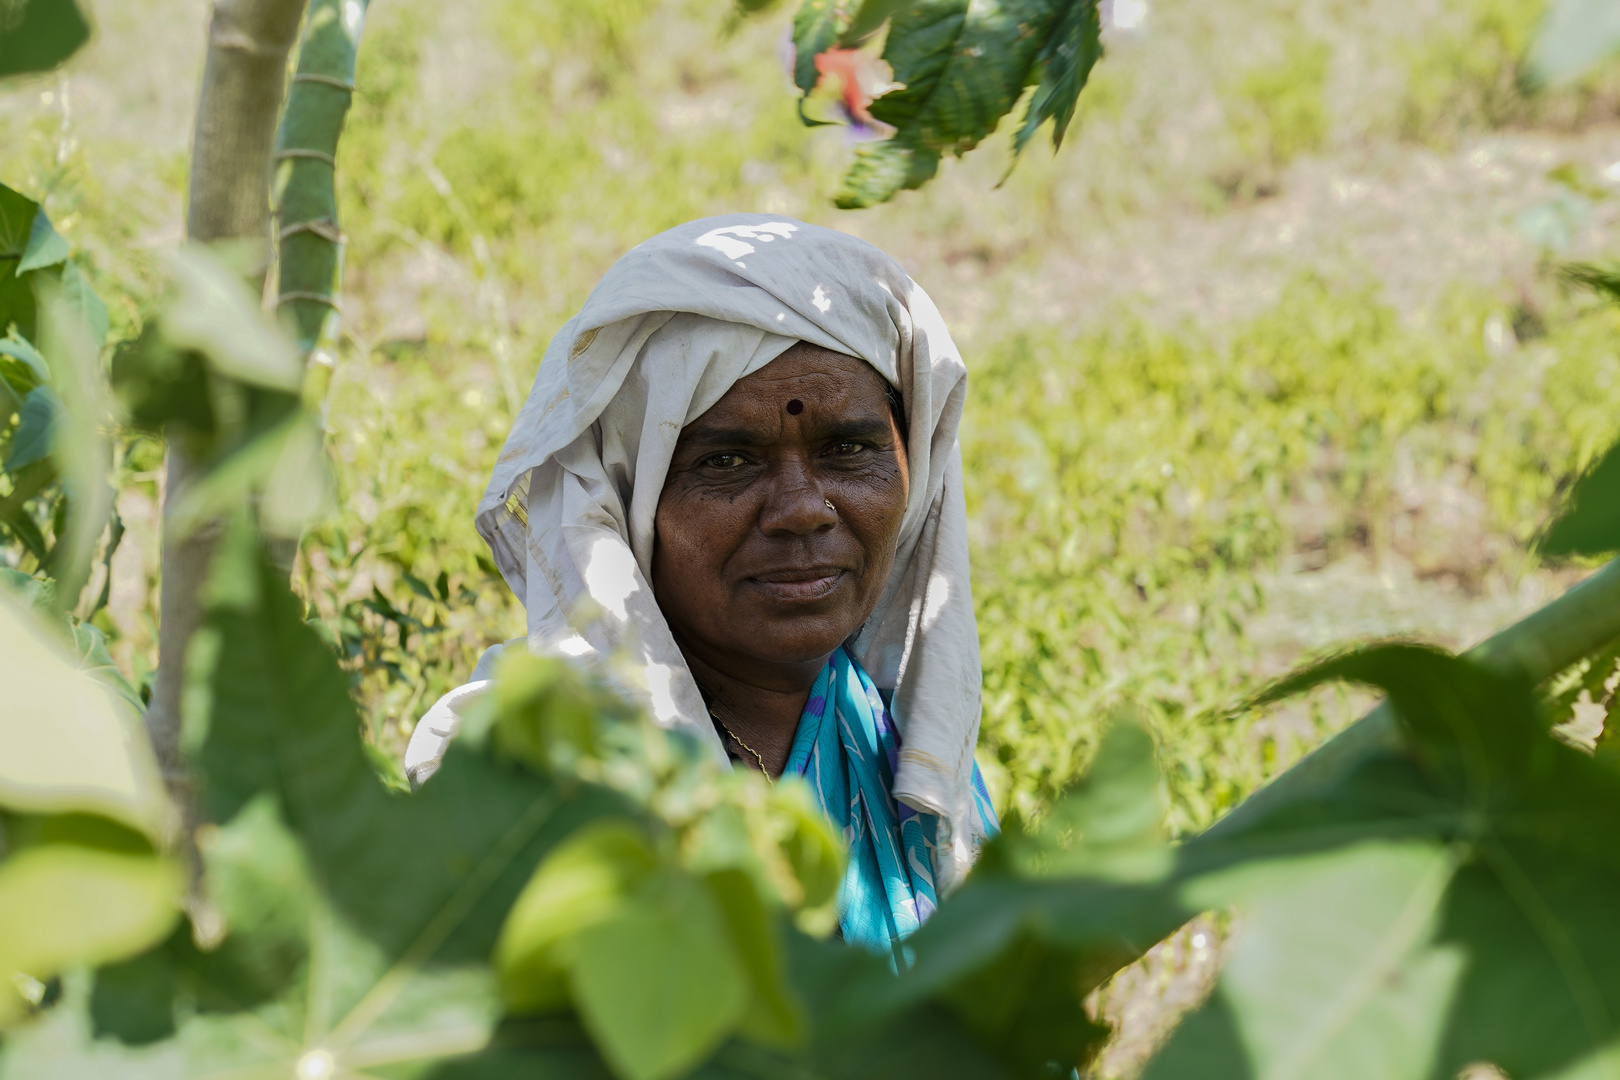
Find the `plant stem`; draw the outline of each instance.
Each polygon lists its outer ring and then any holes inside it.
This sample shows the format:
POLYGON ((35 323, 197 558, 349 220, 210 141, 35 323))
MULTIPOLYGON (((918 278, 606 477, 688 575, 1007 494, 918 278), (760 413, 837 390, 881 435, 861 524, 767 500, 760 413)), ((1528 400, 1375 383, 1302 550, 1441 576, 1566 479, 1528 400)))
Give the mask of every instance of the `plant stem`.
MULTIPOLYGON (((254 276, 262 281, 269 249, 269 212, 270 154, 276 118, 281 104, 287 59, 303 9, 302 0, 215 0, 209 32, 209 45, 197 112, 188 194, 187 235, 196 242, 239 240, 259 246, 254 276)), ((165 529, 161 562, 159 664, 145 722, 165 777, 184 809, 191 803, 179 747, 180 703, 185 653, 203 615, 199 595, 220 531, 215 524, 181 537, 165 529)), ((197 473, 197 466, 177 443, 168 447, 164 509, 171 508, 197 473)))

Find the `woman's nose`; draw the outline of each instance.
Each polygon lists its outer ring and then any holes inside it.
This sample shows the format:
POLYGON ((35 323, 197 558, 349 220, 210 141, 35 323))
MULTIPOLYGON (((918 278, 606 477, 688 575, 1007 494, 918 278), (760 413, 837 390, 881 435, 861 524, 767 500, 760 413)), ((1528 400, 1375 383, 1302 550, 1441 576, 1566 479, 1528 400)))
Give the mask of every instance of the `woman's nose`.
POLYGON ((838 523, 839 517, 821 485, 804 463, 790 461, 774 469, 767 481, 767 491, 760 517, 760 529, 768 535, 806 535, 832 528, 838 523))

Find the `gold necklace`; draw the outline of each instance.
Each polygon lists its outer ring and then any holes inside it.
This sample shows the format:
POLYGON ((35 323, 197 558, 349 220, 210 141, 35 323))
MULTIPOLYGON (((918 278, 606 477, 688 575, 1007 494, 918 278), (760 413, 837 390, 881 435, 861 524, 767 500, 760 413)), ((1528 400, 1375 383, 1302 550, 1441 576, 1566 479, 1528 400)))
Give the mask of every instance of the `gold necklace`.
POLYGON ((754 757, 767 781, 774 786, 774 780, 769 773, 759 752, 755 750, 746 743, 722 720, 710 709, 711 718, 741 747, 754 757))

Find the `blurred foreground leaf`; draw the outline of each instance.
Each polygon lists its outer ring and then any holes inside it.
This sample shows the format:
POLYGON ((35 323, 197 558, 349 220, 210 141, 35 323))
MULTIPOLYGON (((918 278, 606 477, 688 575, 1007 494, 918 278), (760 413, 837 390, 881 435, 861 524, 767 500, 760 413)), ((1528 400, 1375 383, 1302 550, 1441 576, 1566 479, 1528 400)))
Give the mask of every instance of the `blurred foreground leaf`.
POLYGON ((6 707, 0 711, 0 929, 0 972, 9 977, 0 986, 0 1028, 16 1021, 25 1009, 13 972, 44 980, 72 965, 103 962, 141 950, 163 936, 176 918, 180 881, 173 863, 157 854, 153 843, 165 824, 166 802, 158 772, 134 717, 121 716, 105 689, 51 646, 48 631, 6 597, 0 596, 0 685, 6 689, 6 707))
POLYGON ((89 39, 89 26, 74 0, 15 0, 0 11, 0 76, 49 71, 67 59, 89 39))
POLYGON ((1610 448, 1576 484, 1570 493, 1565 510, 1550 525, 1540 545, 1542 553, 1549 556, 1600 555, 1620 550, 1620 445, 1610 448))
POLYGON ((1549 5, 1541 29, 1526 58, 1526 75, 1532 85, 1556 85, 1574 80, 1620 49, 1620 7, 1606 0, 1555 0, 1549 5))
POLYGON ((1620 771, 1549 737, 1531 685, 1516 675, 1418 646, 1387 645, 1351 652, 1285 680, 1268 697, 1300 692, 1327 679, 1350 678, 1385 690, 1400 722, 1400 745, 1368 756, 1340 779, 1220 837, 1185 845, 1178 870, 1184 903, 1192 907, 1236 905, 1241 917, 1233 958, 1214 997, 1178 1031, 1147 1075, 1154 1077, 1453 1076, 1472 1063, 1489 1062, 1514 1076, 1574 1075, 1614 1050, 1620 1006, 1620 947, 1603 912, 1620 883, 1620 863, 1608 839, 1620 825, 1620 771))
POLYGON ((0 711, 0 808, 35 814, 54 814, 77 811, 98 813, 154 837, 162 830, 167 810, 163 787, 143 733, 131 719, 120 715, 106 689, 85 675, 51 645, 47 630, 0 596, 0 684, 5 687, 6 707, 0 711))
POLYGON ((223 926, 223 943, 201 951, 182 936, 135 960, 103 971, 95 992, 95 1017, 101 1029, 140 1042, 175 1028, 175 1039, 111 1054, 106 1043, 91 1044, 83 1018, 53 1015, 40 1031, 6 1046, 2 1076, 35 1076, 43 1055, 112 1077, 141 1076, 166 1061, 164 1075, 192 1078, 231 1069, 265 1069, 289 1076, 301 1068, 371 1069, 461 1055, 484 1045, 500 1011, 489 957, 501 919, 543 853, 575 828, 618 805, 596 788, 562 797, 549 782, 468 745, 455 747, 431 785, 413 797, 390 793, 369 766, 346 680, 278 572, 265 561, 249 529, 232 529, 214 568, 208 627, 192 658, 185 712, 187 749, 200 771, 203 807, 221 830, 201 845, 210 870, 209 892, 223 926), (169 1002, 167 1010, 151 1008, 153 997, 169 1002))

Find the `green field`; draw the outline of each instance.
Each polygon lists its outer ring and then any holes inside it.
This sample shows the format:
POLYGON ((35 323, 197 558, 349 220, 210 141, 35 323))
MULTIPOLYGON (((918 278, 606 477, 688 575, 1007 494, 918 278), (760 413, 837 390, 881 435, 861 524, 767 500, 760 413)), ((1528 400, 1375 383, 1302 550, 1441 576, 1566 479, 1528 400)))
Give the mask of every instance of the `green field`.
MULTIPOLYGON (((892 252, 941 303, 970 364, 973 388, 964 433, 985 672, 984 764, 999 797, 1031 813, 1078 772, 1112 710, 1133 707, 1152 723, 1172 779, 1175 828, 1200 828, 1355 712, 1362 700, 1340 693, 1264 717, 1234 707, 1254 687, 1326 645, 1393 633, 1463 645, 1557 592, 1574 571, 1540 569, 1527 549, 1561 487, 1620 431, 1616 316, 1557 284, 1555 260, 1602 252, 1613 206, 1603 169, 1620 155, 1613 84, 1600 80, 1531 101, 1515 91, 1513 64, 1536 23, 1536 5, 1484 0, 1365 3, 1160 0, 1138 32, 1115 36, 1062 153, 1035 146, 1011 173, 1005 137, 948 168, 933 186, 871 211, 835 212, 828 201, 851 150, 838 131, 800 127, 780 57, 786 11, 740 23, 722 2, 480 0, 456 6, 392 0, 372 8, 355 112, 339 158, 348 253, 343 342, 330 382, 329 429, 338 490, 331 516, 307 539, 296 577, 315 614, 349 652, 376 744, 393 755, 426 705, 465 676, 483 645, 521 632, 522 613, 482 556, 470 512, 547 341, 617 255, 652 232, 697 215, 752 208, 858 232, 892 252)), ((185 156, 206 13, 200 3, 100 5, 98 40, 70 75, 35 81, 0 97, 5 182, 39 195, 113 303, 115 331, 139 323, 157 249, 179 237, 185 156)), ((136 439, 122 455, 119 509, 130 531, 114 561, 110 608, 100 617, 125 668, 145 678, 153 665, 159 447, 136 439)))

